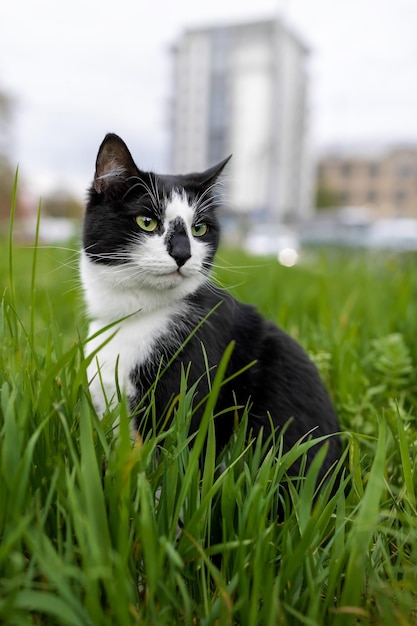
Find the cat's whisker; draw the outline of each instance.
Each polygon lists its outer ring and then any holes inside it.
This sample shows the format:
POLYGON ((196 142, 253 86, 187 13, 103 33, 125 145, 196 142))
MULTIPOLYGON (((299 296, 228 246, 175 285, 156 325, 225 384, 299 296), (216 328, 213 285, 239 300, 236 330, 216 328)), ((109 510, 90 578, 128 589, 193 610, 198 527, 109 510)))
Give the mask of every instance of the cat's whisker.
POLYGON ((67 257, 65 261, 58 259, 54 259, 55 263, 55 267, 51 268, 48 272, 48 275, 58 272, 64 268, 74 269, 78 269, 79 264, 79 260, 81 253, 79 249, 75 249, 67 247, 55 245, 40 245, 36 246, 28 246, 27 249, 38 250, 43 251, 47 251, 47 250, 72 252, 74 254, 70 257, 67 257))
POLYGON ((218 196, 214 195, 210 195, 210 196, 203 200, 199 198, 196 204, 196 213, 203 214, 211 210, 217 206, 220 199, 220 195, 218 196))
POLYGON ((155 176, 150 175, 150 182, 153 194, 155 206, 159 209, 160 209, 161 205, 161 201, 158 187, 155 176))
POLYGON ((235 286, 230 286, 223 283, 216 276, 210 275, 212 276, 204 276, 204 285, 209 291, 215 295, 218 294, 218 290, 219 286, 224 292, 230 292, 235 286))
POLYGON ((113 261, 122 260, 129 260, 131 257, 131 253, 123 250, 118 251, 104 252, 89 252, 88 255, 90 257, 97 260, 115 260, 113 261))
POLYGON ((58 272, 64 269, 68 269, 76 271, 78 270, 79 264, 78 259, 77 262, 59 262, 57 266, 49 272, 51 274, 57 272, 58 272))
POLYGON ((218 269, 235 274, 246 274, 247 271, 252 269, 257 268, 267 267, 267 265, 263 266, 264 265, 245 265, 237 266, 225 265, 214 263, 212 265, 213 268, 218 269))
POLYGON ((146 192, 144 196, 148 195, 152 204, 153 204, 155 208, 159 206, 158 197, 154 191, 152 187, 152 181, 151 184, 151 188, 144 180, 138 176, 132 177, 127 178, 127 181, 137 181, 127 189, 122 198, 124 201, 129 193, 130 195, 131 192, 138 188, 142 188, 146 192))
POLYGON ((80 287, 80 283, 81 282, 73 280, 75 281, 65 281, 67 282, 71 282, 75 283, 63 292, 65 296, 66 295, 75 293, 79 293, 80 287))
MULTIPOLYGON (((243 270, 260 269, 268 267, 269 263, 258 262, 254 262, 248 265, 237 265, 228 263, 227 265, 220 265, 216 263, 213 263, 213 266, 229 271, 233 271, 238 270, 238 271, 243 270)), ((228 262, 219 254, 217 253, 216 258, 224 263, 228 262)))
POLYGON ((37 249, 48 250, 48 249, 55 250, 61 250, 67 252, 73 252, 75 256, 76 255, 79 256, 80 254, 80 250, 76 248, 72 248, 63 246, 55 245, 49 245, 41 244, 41 243, 36 246, 27 246, 27 249, 32 249, 33 250, 37 249))
POLYGON ((203 204, 208 201, 211 202, 214 200, 217 201, 224 202, 225 198, 224 190, 219 191, 224 185, 224 180, 219 180, 214 183, 205 189, 203 193, 199 197, 199 203, 203 204))

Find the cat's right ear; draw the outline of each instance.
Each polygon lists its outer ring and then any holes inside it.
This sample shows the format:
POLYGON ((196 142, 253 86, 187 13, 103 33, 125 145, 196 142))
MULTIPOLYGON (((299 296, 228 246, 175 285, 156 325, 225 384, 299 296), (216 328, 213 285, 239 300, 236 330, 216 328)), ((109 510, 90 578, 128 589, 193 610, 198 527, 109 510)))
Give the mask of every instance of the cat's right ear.
POLYGON ((99 193, 103 193, 115 183, 122 182, 131 176, 137 175, 137 169, 129 150, 123 140, 117 134, 109 133, 104 139, 99 149, 96 162, 96 169, 94 179, 94 188, 99 193))

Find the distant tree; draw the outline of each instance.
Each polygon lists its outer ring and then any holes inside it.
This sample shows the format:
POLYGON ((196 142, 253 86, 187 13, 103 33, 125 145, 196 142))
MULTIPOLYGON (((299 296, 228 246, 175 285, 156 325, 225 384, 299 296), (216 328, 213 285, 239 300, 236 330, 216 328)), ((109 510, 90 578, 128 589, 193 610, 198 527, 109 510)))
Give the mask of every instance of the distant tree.
MULTIPOLYGON (((10 130, 12 122, 14 100, 0 89, 0 219, 4 219, 9 217, 11 208, 15 170, 10 161, 10 130)), ((18 214, 21 208, 18 202, 17 209, 18 214)))
POLYGON ((80 202, 73 196, 67 192, 59 190, 54 192, 42 199, 41 205, 43 214, 52 217, 80 218, 83 212, 83 208, 80 202))
POLYGON ((337 208, 339 205, 339 199, 337 194, 334 190, 323 183, 319 181, 316 190, 315 205, 317 209, 324 209, 337 208))
POLYGON ((0 219, 8 218, 10 214, 13 192, 14 175, 15 173, 12 168, 6 157, 0 154, 0 219))

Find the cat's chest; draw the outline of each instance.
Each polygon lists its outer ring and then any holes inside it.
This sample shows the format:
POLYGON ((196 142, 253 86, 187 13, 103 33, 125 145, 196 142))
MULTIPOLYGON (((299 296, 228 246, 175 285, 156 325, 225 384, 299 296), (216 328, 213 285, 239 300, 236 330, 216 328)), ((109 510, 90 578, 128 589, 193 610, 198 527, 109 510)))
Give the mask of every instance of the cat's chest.
MULTIPOLYGON (((95 405, 99 412, 104 412, 107 403, 112 404, 116 399, 116 385, 130 397, 134 392, 131 375, 134 370, 149 361, 153 361, 157 356, 155 352, 157 347, 161 342, 168 343, 173 320, 181 314, 181 307, 176 307, 170 310, 157 311, 144 316, 138 315, 123 321, 119 324, 101 332, 87 343, 88 355, 96 353, 88 368, 88 376, 90 383, 90 388, 95 405)), ((99 332, 104 324, 98 321, 93 321, 90 325, 89 333, 90 337, 99 332)))

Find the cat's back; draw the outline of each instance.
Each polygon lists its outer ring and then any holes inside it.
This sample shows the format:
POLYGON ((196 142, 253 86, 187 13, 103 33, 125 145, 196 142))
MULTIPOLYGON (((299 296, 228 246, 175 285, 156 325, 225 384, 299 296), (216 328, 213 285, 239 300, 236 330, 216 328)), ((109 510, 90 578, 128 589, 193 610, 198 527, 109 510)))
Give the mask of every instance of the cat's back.
MULTIPOLYGON (((228 344, 233 343, 233 349, 226 374, 229 382, 223 386, 217 402, 216 411, 223 416, 216 419, 216 437, 221 446, 226 444, 232 431, 233 419, 230 408, 234 406, 248 407, 249 429, 255 435, 262 429, 266 435, 271 432, 271 423, 277 431, 285 427, 284 450, 288 450, 297 442, 309 436, 315 437, 334 435, 328 439, 329 450, 321 471, 321 476, 340 457, 340 438, 334 434, 340 431, 338 419, 328 393, 315 365, 301 345, 280 327, 263 317, 254 306, 239 302, 226 292, 211 286, 203 289, 198 296, 208 317, 201 327, 200 337, 196 337, 195 347, 201 339, 205 344, 208 362, 214 366, 219 362, 228 344)), ((315 446, 307 453, 310 462, 320 446, 315 446)), ((189 353, 195 364, 199 353, 189 353)), ((297 464, 291 470, 297 472, 297 464)))

